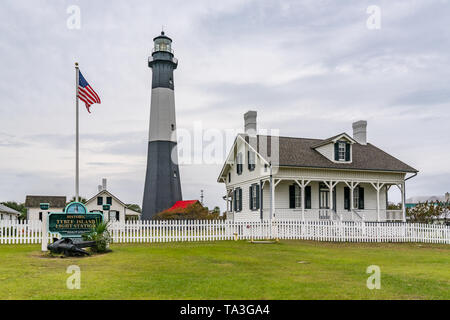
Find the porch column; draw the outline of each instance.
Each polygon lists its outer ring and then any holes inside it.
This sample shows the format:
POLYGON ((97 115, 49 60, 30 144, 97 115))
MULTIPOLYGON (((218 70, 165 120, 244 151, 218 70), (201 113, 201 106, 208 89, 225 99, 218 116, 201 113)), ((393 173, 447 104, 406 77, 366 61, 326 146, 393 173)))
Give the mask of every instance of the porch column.
POLYGON ((333 183, 334 182, 330 181, 329 192, 330 190, 330 200, 329 198, 330 203, 330 207, 332 211, 334 211, 334 207, 333 194, 333 183))
POLYGON ((305 194, 305 186, 304 181, 302 178, 301 195, 301 200, 302 216, 302 220, 304 223, 305 219, 305 201, 306 203, 305 194))
POLYGON ((294 181, 298 184, 301 189, 301 199, 302 217, 302 221, 305 221, 305 205, 306 201, 305 196, 305 188, 310 182, 310 180, 306 181, 306 183, 304 179, 300 180, 296 180, 294 181))
MULTIPOLYGON (((272 167, 270 164, 270 216, 270 222, 272 222, 272 218, 274 214, 274 189, 273 180, 272 171, 272 167)), ((272 228, 272 227, 273 226, 269 227, 272 228)))
POLYGON ((380 195, 379 193, 380 189, 378 187, 378 182, 377 185, 377 190, 376 188, 377 194, 377 221, 380 222, 380 195))
MULTIPOLYGON (((324 182, 327 187, 328 187, 329 191, 329 197, 330 195, 329 201, 331 202, 330 207, 332 212, 332 214, 334 210, 337 215, 337 212, 334 207, 333 195, 333 191, 334 187, 338 184, 339 181, 333 182, 332 179, 329 183, 325 181, 324 182)), ((342 218, 343 217, 339 216, 340 220, 342 220, 342 218)))
POLYGON ((379 222, 381 221, 380 216, 380 191, 381 189, 384 185, 384 183, 380 183, 378 180, 376 183, 372 183, 371 181, 371 184, 375 189, 377 193, 377 221, 379 222))
POLYGON ((403 222, 406 222, 406 216, 405 199, 405 182, 403 181, 401 185, 402 199, 402 210, 403 222))
POLYGON ((354 220, 354 208, 355 210, 354 201, 354 189, 358 186, 359 182, 349 181, 351 182, 344 181, 347 186, 350 190, 350 200, 349 198, 350 204, 350 209, 351 213, 352 221, 354 220))

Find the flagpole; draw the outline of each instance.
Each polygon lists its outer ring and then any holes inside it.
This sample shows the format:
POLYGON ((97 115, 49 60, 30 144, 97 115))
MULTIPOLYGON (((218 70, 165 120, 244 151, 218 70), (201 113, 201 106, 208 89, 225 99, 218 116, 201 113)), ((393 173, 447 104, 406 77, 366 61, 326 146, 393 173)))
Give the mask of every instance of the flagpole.
POLYGON ((75 62, 76 80, 76 163, 75 184, 75 201, 78 202, 79 200, 79 101, 78 97, 79 75, 79 69, 78 64, 79 63, 75 62))

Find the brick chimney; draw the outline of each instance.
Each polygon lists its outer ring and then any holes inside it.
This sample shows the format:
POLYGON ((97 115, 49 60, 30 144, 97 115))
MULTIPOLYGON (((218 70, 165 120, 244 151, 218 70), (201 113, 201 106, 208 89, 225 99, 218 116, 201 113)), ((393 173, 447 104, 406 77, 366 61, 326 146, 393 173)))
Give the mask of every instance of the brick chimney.
POLYGON ((367 143, 367 121, 363 120, 359 120, 361 121, 354 122, 352 125, 353 129, 353 138, 359 143, 363 145, 366 145, 367 143))
POLYGON ((257 122, 256 120, 257 116, 257 112, 255 111, 249 111, 244 114, 245 129, 245 133, 249 135, 250 136, 256 136, 257 126, 257 122))

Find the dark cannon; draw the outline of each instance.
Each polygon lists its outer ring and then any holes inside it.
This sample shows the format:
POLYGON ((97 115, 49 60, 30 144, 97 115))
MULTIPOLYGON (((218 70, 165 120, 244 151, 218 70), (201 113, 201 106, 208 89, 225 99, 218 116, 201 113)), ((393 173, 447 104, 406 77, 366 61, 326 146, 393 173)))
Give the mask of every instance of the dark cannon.
POLYGON ((48 245, 47 247, 52 253, 59 254, 63 254, 66 256, 76 256, 91 255, 87 252, 81 248, 92 247, 96 245, 96 241, 83 241, 74 243, 72 239, 68 238, 64 238, 58 240, 53 243, 48 245))

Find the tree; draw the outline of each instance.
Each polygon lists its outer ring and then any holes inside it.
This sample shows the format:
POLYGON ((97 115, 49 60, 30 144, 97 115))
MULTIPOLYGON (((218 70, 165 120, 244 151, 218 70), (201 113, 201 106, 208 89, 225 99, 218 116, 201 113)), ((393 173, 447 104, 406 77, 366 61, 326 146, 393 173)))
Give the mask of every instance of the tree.
MULTIPOLYGON (((79 197, 79 202, 83 203, 81 204, 86 204, 87 200, 87 199, 83 197, 79 197)), ((71 198, 66 204, 67 205, 72 202, 75 202, 76 201, 75 196, 71 198)))
POLYGON ((415 207, 407 209, 407 215, 410 219, 411 222, 427 223, 431 223, 445 215, 444 220, 445 221, 448 219, 450 206, 441 202, 426 202, 424 203, 418 203, 415 207))
POLYGON ((391 202, 389 202, 387 208, 389 210, 400 210, 402 209, 402 205, 401 203, 395 204, 391 202))
POLYGON ((142 211, 139 205, 135 204, 126 204, 126 207, 134 211, 141 213, 142 211))
POLYGON ((6 202, 2 202, 2 204, 8 207, 21 213, 21 214, 19 217, 20 220, 26 220, 27 218, 27 210, 24 203, 18 203, 13 201, 10 201, 6 202))

